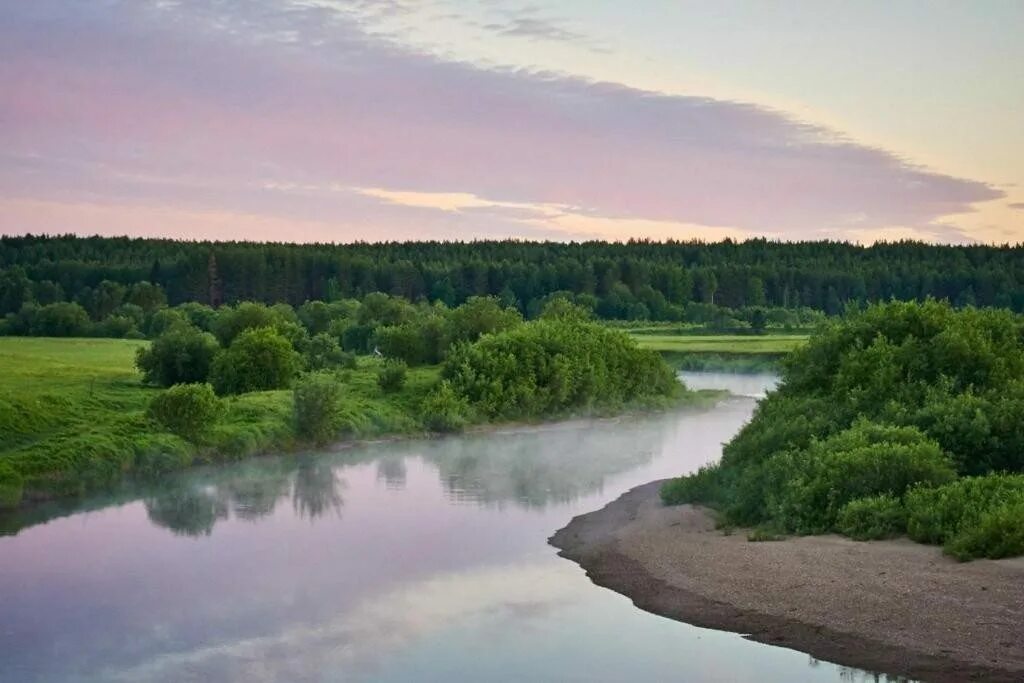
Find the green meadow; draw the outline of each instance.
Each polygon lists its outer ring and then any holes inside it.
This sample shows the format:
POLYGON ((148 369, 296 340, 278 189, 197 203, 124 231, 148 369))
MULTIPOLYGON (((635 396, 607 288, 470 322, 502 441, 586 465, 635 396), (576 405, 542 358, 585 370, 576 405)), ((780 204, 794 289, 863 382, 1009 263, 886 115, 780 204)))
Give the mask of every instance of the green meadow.
MULTIPOLYGON (((116 339, 0 337, 0 470, 0 507, 102 490, 130 475, 146 481, 193 464, 229 461, 264 452, 293 450, 311 442, 309 434, 296 434, 296 398, 291 388, 230 394, 217 398, 218 414, 200 434, 188 435, 154 419, 149 406, 166 390, 146 385, 135 367, 136 353, 150 342, 116 339)), ((353 367, 339 367, 322 374, 334 395, 329 406, 328 441, 417 434, 512 420, 547 420, 575 414, 597 414, 686 403, 700 405, 716 400, 717 392, 677 392, 669 367, 647 355, 632 355, 635 348, 624 334, 619 355, 638 366, 633 372, 614 372, 615 378, 648 377, 642 387, 606 388, 574 405, 563 402, 542 410, 530 400, 553 396, 529 366, 518 337, 530 344, 537 333, 546 331, 570 336, 578 345, 587 342, 590 328, 550 322, 524 325, 509 334, 487 336, 472 347, 457 352, 451 383, 440 384, 441 365, 417 365, 401 372, 405 380, 390 388, 381 384, 382 369, 393 367, 377 357, 358 356, 353 367), (458 411, 458 425, 440 424, 439 418, 458 411), (465 398, 452 393, 454 385, 466 392, 465 398), (656 386, 655 375, 665 384, 656 386)), ((613 357, 611 347, 604 346, 605 357, 613 357)))
POLYGON ((774 354, 781 355, 789 352, 805 343, 808 335, 706 335, 658 334, 635 334, 634 336, 640 347, 662 352, 710 353, 715 354, 774 354))
MULTIPOLYGON (((225 414, 201 445, 193 444, 156 426, 146 416, 147 405, 162 389, 145 386, 134 366, 135 351, 149 342, 117 339, 37 338, 0 338, 0 368, 0 466, 12 466, 21 474, 26 499, 77 494, 115 482, 126 472, 153 476, 198 462, 235 459, 263 451, 294 448, 295 444, 291 390, 253 392, 225 398, 225 414)), ((439 376, 437 367, 412 368, 401 392, 383 394, 377 384, 378 360, 360 357, 357 369, 339 371, 346 387, 341 408, 344 435, 354 438, 421 431, 417 407, 439 376)))

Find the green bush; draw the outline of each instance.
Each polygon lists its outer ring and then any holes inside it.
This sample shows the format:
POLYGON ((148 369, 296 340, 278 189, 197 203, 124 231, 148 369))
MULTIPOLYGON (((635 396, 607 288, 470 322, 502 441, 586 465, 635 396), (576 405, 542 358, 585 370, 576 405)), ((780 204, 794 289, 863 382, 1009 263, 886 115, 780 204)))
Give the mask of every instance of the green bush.
POLYGON ((453 342, 464 341, 473 342, 485 334, 493 334, 514 328, 522 323, 522 316, 517 309, 504 307, 498 298, 474 296, 467 299, 465 303, 452 310, 448 315, 448 324, 450 337, 453 342))
POLYGON ((215 356, 210 373, 211 382, 218 394, 234 394, 257 391, 288 388, 299 370, 301 359, 289 341, 272 328, 245 329, 239 334, 227 349, 223 349, 215 356))
POLYGON ((715 492, 719 483, 715 477, 720 473, 717 464, 703 467, 693 475, 670 479, 662 484, 659 491, 660 498, 665 505, 675 505, 697 503, 706 503, 715 499, 715 492))
POLYGON ((890 494, 882 494, 852 500, 839 510, 837 528, 839 532, 856 540, 873 540, 891 538, 903 534, 906 529, 906 513, 900 499, 890 494))
POLYGON ((88 314, 83 307, 76 303, 70 302, 58 302, 43 306, 37 309, 31 323, 31 334, 35 336, 58 337, 70 337, 85 336, 90 326, 90 322, 88 314))
POLYGON ((136 365, 143 374, 145 382, 162 386, 170 386, 176 384, 204 382, 208 379, 212 362, 219 349, 216 339, 208 333, 199 330, 189 325, 176 325, 158 337, 147 347, 139 348, 136 357, 136 365))
POLYGON ((405 323, 401 325, 379 327, 374 334, 374 344, 385 357, 399 359, 411 366, 440 363, 451 343, 447 323, 441 316, 431 314, 418 321, 405 323))
POLYGON ((941 487, 920 487, 909 492, 906 498, 906 506, 908 515, 907 530, 910 537, 916 541, 943 545, 955 538, 962 530, 977 526, 985 515, 1000 507, 1014 505, 1024 500, 1024 475, 997 474, 978 477, 967 477, 941 487))
POLYGON ((184 313, 176 309, 165 308, 155 311, 149 318, 146 328, 150 336, 155 338, 165 333, 174 327, 191 324, 189 320, 184 313))
POLYGON ((405 384, 407 377, 408 367, 404 361, 394 360, 387 360, 379 371, 377 380, 379 388, 386 393, 394 393, 400 391, 405 384))
POLYGON ((315 371, 338 367, 352 369, 356 368, 356 358, 354 354, 342 350, 336 338, 326 333, 316 333, 307 343, 303 354, 305 366, 307 370, 315 371))
POLYGON ((956 475, 949 457, 935 443, 913 428, 901 428, 862 422, 850 429, 811 445, 808 449, 779 454, 767 462, 764 477, 772 484, 768 497, 768 516, 784 529, 798 533, 824 533, 835 529, 840 509, 852 500, 879 494, 901 495, 917 483, 936 485, 952 481, 956 475))
POLYGON ((1008 481, 991 472, 1024 472, 1024 321, 1007 310, 953 308, 943 302, 876 304, 831 322, 782 361, 782 383, 759 405, 751 421, 725 446, 719 465, 666 484, 661 494, 665 503, 700 502, 716 508, 728 524, 747 526, 769 523, 800 533, 820 533, 838 528, 858 537, 895 532, 900 527, 899 510, 878 496, 888 496, 904 504, 907 534, 918 541, 945 544, 948 551, 962 557, 1007 552, 1017 543, 1008 531, 1005 546, 986 536, 1007 528, 1013 516, 1008 481), (991 475, 950 484, 956 475, 991 475))
POLYGON ((225 307, 218 309, 216 317, 212 324, 214 333, 223 346, 228 346, 245 331, 263 328, 272 328, 293 343, 297 338, 305 335, 305 328, 301 328, 298 317, 288 305, 269 306, 255 302, 242 302, 233 307, 225 307))
POLYGON ((965 527, 946 544, 945 551, 958 559, 965 560, 981 557, 996 559, 1015 556, 1024 554, 1024 499, 1016 502, 995 507, 982 514, 974 524, 965 527))
POLYGON ((15 508, 20 502, 22 497, 24 481, 21 475, 6 463, 0 462, 0 509, 5 508, 15 508))
POLYGON ((335 376, 325 373, 312 373, 304 377, 297 383, 293 391, 295 429, 299 436, 319 444, 325 443, 337 437, 342 423, 340 408, 342 396, 342 387, 335 376))
POLYGON ((615 407, 634 401, 664 399, 676 394, 681 387, 671 370, 656 353, 639 349, 635 341, 625 333, 594 324, 557 320, 536 320, 497 334, 484 335, 476 343, 458 345, 451 350, 441 372, 457 393, 486 417, 508 419, 556 415, 579 409, 615 407))
POLYGON ((169 431, 192 441, 198 441, 209 432, 224 411, 223 406, 208 383, 176 384, 152 399, 147 410, 147 415, 169 431))
POLYGON ((448 381, 442 381, 424 400, 421 406, 421 414, 425 428, 431 431, 440 432, 458 432, 463 430, 468 421, 469 405, 462 397, 458 396, 448 381))

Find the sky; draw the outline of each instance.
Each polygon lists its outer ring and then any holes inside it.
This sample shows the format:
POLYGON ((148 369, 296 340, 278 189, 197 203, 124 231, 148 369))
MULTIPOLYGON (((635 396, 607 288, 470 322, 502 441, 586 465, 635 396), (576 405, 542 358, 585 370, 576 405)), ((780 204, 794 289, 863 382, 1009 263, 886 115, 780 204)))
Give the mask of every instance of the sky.
POLYGON ((61 233, 323 242, 429 239, 769 239, 920 240, 948 243, 1024 243, 1024 3, 1018 0, 838 1, 499 0, 0 0, 0 234, 61 233))

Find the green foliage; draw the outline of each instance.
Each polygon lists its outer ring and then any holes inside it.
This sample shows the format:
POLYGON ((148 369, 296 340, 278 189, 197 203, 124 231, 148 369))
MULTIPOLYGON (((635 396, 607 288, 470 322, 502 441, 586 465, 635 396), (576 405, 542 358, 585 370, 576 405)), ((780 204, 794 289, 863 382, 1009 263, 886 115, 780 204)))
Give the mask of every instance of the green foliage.
POLYGON ((151 400, 146 415, 168 430, 191 441, 199 441, 210 431, 217 420, 223 413, 223 406, 208 383, 175 384, 151 400))
POLYGON ((717 485, 716 477, 719 469, 716 465, 704 466, 694 475, 669 479, 662 484, 659 491, 660 498, 665 505, 677 505, 709 502, 714 499, 714 492, 717 485))
POLYGON ((0 461, 0 509, 16 507, 21 501, 23 490, 23 478, 16 470, 6 463, 0 461))
POLYGON ((204 331, 211 332, 218 317, 218 312, 210 306, 194 301, 187 301, 175 307, 174 310, 182 315, 194 326, 204 331))
POLYGON ((242 302, 236 306, 219 309, 213 324, 213 332, 223 346, 227 347, 241 334, 248 330, 263 328, 271 328, 294 345, 300 346, 306 333, 299 323, 298 318, 292 309, 285 305, 268 306, 260 303, 250 302, 242 302))
POLYGON ((905 533, 907 524, 906 513, 901 499, 891 494, 882 494, 854 499, 841 508, 838 515, 837 526, 838 531, 856 540, 875 540, 895 537, 905 533))
POLYGON ((952 481, 956 476, 952 464, 936 443, 913 428, 900 428, 861 422, 850 429, 824 440, 815 442, 807 449, 780 453, 766 462, 760 477, 765 486, 768 516, 782 528, 797 533, 824 533, 836 528, 839 512, 851 500, 879 494, 902 496, 908 488, 919 483, 937 485, 952 481))
POLYGON ((1024 502, 1024 475, 995 474, 979 477, 966 477, 941 487, 923 487, 912 490, 905 499, 908 517, 907 530, 911 538, 920 542, 950 545, 963 532, 978 526, 983 517, 996 510, 1024 502))
POLYGON ((299 380, 293 390, 294 414, 296 433, 301 437, 319 444, 325 443, 337 437, 341 429, 343 421, 340 411, 342 395, 342 387, 337 377, 327 373, 311 373, 299 380))
POLYGON ((143 373, 144 379, 147 383, 163 386, 201 382, 207 381, 214 358, 219 349, 216 339, 210 334, 199 330, 189 325, 178 325, 172 327, 146 347, 139 348, 136 355, 135 365, 143 373))
POLYGON ((333 368, 345 368, 352 369, 356 367, 356 358, 354 354, 342 350, 336 338, 324 332, 313 335, 305 346, 305 350, 303 354, 305 366, 307 370, 315 371, 333 368))
POLYGON ((760 404, 752 419, 725 448, 719 465, 665 486, 666 502, 698 501, 717 507, 730 523, 752 525, 769 521, 799 533, 818 533, 838 527, 858 536, 898 532, 897 510, 872 496, 890 495, 898 501, 912 485, 919 485, 905 500, 908 533, 918 541, 945 544, 948 551, 962 557, 1008 552, 1016 542, 1009 532, 1004 547, 987 536, 1007 527, 1012 513, 988 506, 988 500, 1001 500, 1007 485, 999 475, 950 482, 955 476, 1024 471, 1024 325, 1009 311, 966 309, 957 311, 945 303, 927 302, 874 305, 827 326, 783 360, 783 380, 778 389, 760 404), (985 532, 979 531, 982 517, 986 519, 985 532))
POLYGON ((234 340, 229 347, 218 352, 213 361, 210 372, 210 380, 219 395, 288 388, 300 368, 301 358, 289 341, 273 328, 263 327, 243 330, 234 340))
POLYGON ((40 307, 35 311, 30 323, 30 332, 33 336, 56 337, 68 337, 85 336, 89 329, 90 321, 88 314, 83 307, 76 303, 64 302, 59 302, 40 307))
POLYGON ((569 321, 576 322, 585 322, 593 319, 594 314, 592 309, 575 303, 564 297, 556 297, 547 302, 542 309, 539 316, 540 319, 569 321))
POLYGON ((493 418, 513 419, 555 415, 579 409, 620 406, 637 400, 672 397, 680 388, 671 371, 655 353, 639 349, 628 335, 596 325, 547 320, 538 320, 515 327, 503 333, 485 336, 475 343, 460 345, 450 353, 443 370, 444 377, 450 381, 454 390, 484 415, 493 418))
POLYGON ((383 392, 388 393, 394 393, 400 391, 405 384, 408 372, 408 367, 405 362, 398 360, 387 360, 379 371, 377 381, 378 385, 383 392))
POLYGON ((522 322, 522 316, 517 310, 504 307, 498 298, 474 296, 469 298, 464 304, 452 310, 449 315, 450 338, 453 342, 466 341, 470 342, 475 341, 485 334, 494 334, 513 328, 522 322))
POLYGON ((445 433, 462 431, 468 422, 470 407, 467 401, 456 393, 449 381, 444 380, 424 399, 420 410, 425 428, 431 431, 445 433))
POLYGON ((374 336, 376 348, 387 358, 399 359, 411 366, 437 364, 442 359, 450 344, 446 321, 438 316, 429 316, 422 320, 378 328, 374 336))
MULTIPOLYGON (((26 302, 44 305, 62 298, 78 301, 98 320, 93 309, 96 284, 106 282, 103 308, 120 298, 154 311, 164 296, 172 304, 253 299, 269 303, 284 301, 296 306, 317 298, 333 304, 379 292, 389 292, 414 302, 425 298, 454 306, 474 296, 493 295, 535 317, 550 297, 569 291, 581 305, 588 296, 600 318, 707 321, 709 308, 728 308, 726 317, 750 324, 749 309, 764 308, 770 325, 789 325, 796 310, 841 313, 846 304, 898 300, 946 299, 958 305, 999 306, 1024 311, 1024 275, 1018 267, 1022 248, 991 245, 950 246, 905 242, 861 246, 834 242, 777 243, 759 239, 737 242, 534 243, 503 241, 346 244, 268 244, 28 235, 0 238, 0 316, 18 312, 26 302), (140 284, 152 284, 154 297, 144 296, 140 284), (217 278, 212 284, 207 275, 213 265, 217 278)), ((375 327, 405 323, 401 314, 377 317, 375 327)))
MULTIPOLYGON (((145 415, 156 391, 141 384, 131 362, 141 344, 124 340, 0 338, 0 355, 5 370, 0 376, 0 491, 9 500, 78 495, 100 489, 128 476, 157 477, 196 462, 211 462, 294 448, 305 440, 297 435, 292 391, 251 392, 223 399, 224 413, 197 445, 165 430, 145 415)), ((355 438, 421 431, 420 405, 439 380, 437 368, 410 369, 405 387, 395 394, 382 394, 377 384, 378 363, 368 360, 360 368, 344 371, 344 393, 339 406, 340 432, 355 438)))
POLYGON ((150 337, 158 337, 176 326, 187 325, 191 324, 190 320, 181 310, 165 308, 157 311, 149 318, 148 333, 150 337))
POLYGON ((975 524, 962 528, 959 534, 951 539, 946 546, 946 551, 957 559, 966 560, 981 557, 996 559, 1018 556, 1024 554, 1024 499, 1017 502, 995 507, 982 514, 975 524))

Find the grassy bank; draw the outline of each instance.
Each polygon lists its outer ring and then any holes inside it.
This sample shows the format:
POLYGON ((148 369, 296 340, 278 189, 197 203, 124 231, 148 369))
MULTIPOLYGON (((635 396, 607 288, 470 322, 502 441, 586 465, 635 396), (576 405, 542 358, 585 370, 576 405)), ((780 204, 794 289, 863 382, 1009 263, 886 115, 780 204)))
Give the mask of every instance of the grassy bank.
POLYGON ((695 335, 673 334, 632 334, 640 347, 662 352, 742 355, 761 355, 768 354, 781 355, 789 352, 805 343, 808 335, 792 335, 788 334, 768 335, 695 335))
POLYGON ((669 365, 678 370, 744 372, 750 373, 776 370, 779 362, 787 353, 802 346, 809 336, 803 334, 729 335, 712 335, 684 333, 678 330, 670 334, 640 328, 629 331, 640 347, 659 352, 669 365))
MULTIPOLYGON (((296 435, 293 416, 293 394, 291 390, 252 392, 223 398, 224 414, 197 445, 161 428, 146 416, 147 406, 164 390, 144 385, 134 365, 135 353, 146 341, 102 339, 0 338, 0 362, 6 371, 0 375, 0 506, 99 491, 129 474, 147 479, 197 463, 213 463, 234 460, 262 452, 294 449, 302 444, 296 435)), ((377 381, 382 361, 366 356, 357 359, 356 368, 336 372, 342 388, 338 437, 350 440, 385 436, 424 434, 423 401, 440 380, 440 366, 412 367, 400 391, 383 392, 377 381)), ((605 409, 590 414, 607 414, 623 409, 656 408, 679 404, 706 405, 718 398, 713 392, 682 392, 680 396, 605 409)), ((478 418, 472 424, 484 426, 487 418, 478 418)))
MULTIPOLYGON (((0 338, 0 362, 6 370, 0 377, 0 463, 15 469, 23 480, 23 494, 27 500, 82 493, 115 481, 128 471, 149 477, 199 462, 229 460, 269 450, 295 447, 291 390, 256 392, 225 398, 225 414, 201 446, 159 429, 145 415, 148 404, 161 390, 143 385, 133 364, 136 350, 146 342, 94 339, 0 338)), ((437 367, 413 368, 402 391, 385 395, 376 384, 379 361, 363 357, 355 370, 343 371, 344 389, 342 434, 353 439, 420 431, 416 413, 420 401, 438 379, 437 367)))

